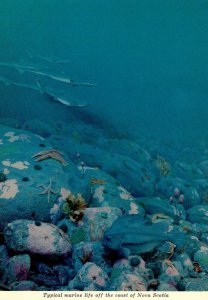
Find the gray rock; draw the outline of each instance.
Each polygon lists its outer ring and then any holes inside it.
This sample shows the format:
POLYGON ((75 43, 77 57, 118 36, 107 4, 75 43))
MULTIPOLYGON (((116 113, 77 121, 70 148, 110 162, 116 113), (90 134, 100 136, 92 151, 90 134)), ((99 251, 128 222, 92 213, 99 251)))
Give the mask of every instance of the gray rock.
POLYGON ((116 280, 112 282, 109 289, 115 291, 147 291, 147 284, 143 278, 139 275, 137 275, 130 273, 122 273, 116 280))
POLYGON ((179 204, 173 205, 171 205, 169 200, 167 199, 163 199, 159 197, 155 197, 153 198, 138 198, 138 202, 143 206, 147 214, 153 215, 154 214, 164 214, 163 220, 165 220, 165 216, 168 216, 173 218, 173 219, 178 216, 180 219, 185 220, 186 218, 186 213, 183 206, 179 204))
POLYGON ((152 166, 148 164, 143 164, 136 161, 127 156, 123 155, 114 154, 113 157, 109 157, 103 164, 103 170, 108 173, 112 176, 116 178, 130 193, 136 197, 149 196, 153 196, 155 188, 155 176, 151 168, 152 166))
POLYGON ((204 271, 208 273, 208 247, 203 247, 205 248, 202 248, 198 251, 195 253, 194 254, 194 261, 199 263, 199 264, 203 271, 204 271))
POLYGON ((203 204, 205 205, 196 205, 187 210, 187 220, 191 222, 192 223, 197 223, 208 224, 208 205, 207 205, 203 204))
POLYGON ((147 150, 143 148, 137 143, 131 140, 129 140, 125 138, 120 139, 116 138, 108 138, 108 139, 100 137, 98 141, 97 141, 100 148, 105 150, 112 154, 117 153, 121 155, 127 155, 133 159, 134 160, 140 163, 146 163, 150 161, 151 157, 147 150))
POLYGON ((206 179, 199 179, 194 181, 194 185, 197 190, 202 201, 202 204, 208 204, 208 183, 206 179))
POLYGON ((207 244, 208 244, 208 233, 203 233, 201 236, 201 241, 207 244))
POLYGON ((104 182, 100 183, 94 183, 93 185, 93 179, 91 179, 91 187, 92 201, 90 205, 92 207, 107 207, 105 206, 115 207, 120 209, 127 214, 140 214, 143 218, 145 213, 143 208, 137 203, 133 200, 135 200, 133 196, 117 181, 112 177, 108 175, 107 177, 103 172, 99 172, 98 175, 97 179, 98 179, 104 182))
POLYGON ((202 278, 187 278, 183 280, 183 282, 185 286, 185 290, 188 291, 208 291, 208 286, 207 282, 208 278, 207 279, 207 274, 202 278))
POLYGON ((208 160, 205 160, 201 162, 201 164, 200 162, 198 166, 199 168, 207 178, 208 174, 208 160))
POLYGON ((6 265, 9 259, 9 254, 5 245, 1 245, 0 248, 0 277, 4 271, 6 265))
MULTIPOLYGON (((149 164, 146 163, 150 161, 150 156, 148 152, 137 145, 138 155, 131 156, 131 149, 125 155, 125 150, 119 149, 115 152, 111 153, 111 147, 106 147, 106 149, 100 148, 93 145, 88 144, 84 144, 82 138, 82 143, 76 143, 70 139, 66 142, 69 149, 73 149, 75 153, 79 153, 81 161, 83 161, 87 167, 98 167, 113 177, 121 183, 129 192, 134 194, 137 196, 152 196, 154 191, 155 177, 150 168, 149 164), (138 161, 131 158, 136 156, 138 161)), ((89 169, 86 169, 83 178, 88 177, 88 173, 89 169)), ((88 135, 91 136, 92 132, 88 135)))
POLYGON ((18 281, 14 282, 10 285, 10 289, 13 291, 36 291, 37 289, 37 285, 32 281, 26 280, 22 280, 24 281, 18 281))
POLYGON ((110 228, 113 223, 118 217, 122 215, 122 213, 120 209, 113 207, 95 207, 93 208, 86 208, 84 214, 83 223, 82 227, 86 230, 87 230, 87 235, 90 236, 90 240, 93 242, 102 240, 104 234, 107 229, 110 228))
POLYGON ((191 235, 188 235, 186 238, 184 245, 183 250, 186 254, 190 256, 190 258, 193 258, 194 253, 198 251, 201 247, 202 246, 202 242, 199 239, 195 234, 191 235))
POLYGON ((157 289, 157 291, 177 291, 176 287, 172 284, 170 283, 160 281, 160 283, 157 289))
POLYGON ((17 255, 10 258, 5 269, 5 271, 3 277, 3 281, 5 284, 9 284, 15 281, 18 281, 27 280, 28 278, 31 262, 30 257, 28 254, 25 254, 21 255, 17 255))
POLYGON ((71 251, 71 245, 68 236, 61 230, 57 226, 50 224, 37 221, 23 220, 16 220, 6 226, 4 231, 5 241, 8 248, 18 253, 26 252, 32 254, 48 255, 67 256, 71 251))
POLYGON ((73 261, 73 266, 77 273, 83 265, 87 262, 92 262, 99 266, 100 267, 108 274, 110 272, 111 266, 111 261, 106 257, 105 253, 105 249, 101 243, 99 242, 90 242, 86 243, 82 242, 74 246, 73 251, 72 257, 73 261))
POLYGON ((184 195, 184 199, 183 206, 187 209, 195 205, 201 204, 201 200, 199 195, 197 191, 194 186, 190 183, 185 181, 180 178, 170 176, 168 177, 161 177, 160 181, 157 183, 156 188, 156 192, 160 195, 169 199, 174 193, 174 189, 177 188, 179 189, 180 193, 184 195))
POLYGON ((37 273, 44 274, 50 274, 52 273, 52 269, 47 265, 43 263, 39 262, 37 262, 34 264, 34 268, 37 273))
POLYGON ((173 261, 173 263, 166 260, 165 259, 162 263, 162 273, 159 277, 159 281, 168 283, 176 287, 176 286, 179 282, 181 279, 181 275, 175 265, 173 261))
POLYGON ((75 275, 75 271, 66 266, 60 265, 56 265, 58 266, 54 266, 53 269, 55 272, 58 278, 60 284, 64 286, 68 285, 70 279, 71 280, 75 275))
POLYGON ((132 255, 127 258, 123 258, 119 260, 118 260, 114 263, 110 278, 111 282, 117 281, 118 277, 122 274, 132 274, 136 276, 142 277, 145 284, 147 286, 152 283, 154 279, 154 275, 151 269, 147 268, 144 260, 140 256, 132 255))
POLYGON ((0 231, 8 223, 16 219, 31 219, 49 222, 50 218, 51 201, 54 201, 58 195, 62 187, 68 187, 68 180, 75 176, 72 163, 69 170, 56 160, 52 159, 48 159, 38 162, 32 157, 35 154, 42 151, 52 149, 51 145, 47 143, 45 148, 38 146, 46 143, 45 140, 40 137, 26 131, 5 127, 1 125, 0 130, 1 151, 0 156, 0 163, 2 172, 6 175, 7 179, 6 181, 0 183, 0 203, 1 207, 0 216, 0 231), (39 185, 49 186, 50 178, 52 178, 52 186, 53 190, 58 192, 56 195, 50 194, 50 201, 48 202, 48 194, 39 194, 44 190, 39 185))
POLYGON ((183 267, 188 273, 193 271, 193 263, 189 255, 185 253, 178 255, 177 258, 181 263, 183 267))
POLYGON ((95 291, 104 290, 108 287, 109 279, 106 273, 99 267, 93 263, 89 262, 87 262, 79 271, 75 277, 69 284, 68 286, 69 290, 75 290, 73 289, 84 290, 88 290, 95 291))
POLYGON ((194 162, 187 162, 189 163, 182 161, 176 161, 174 168, 174 174, 177 174, 178 177, 183 178, 189 181, 193 181, 193 179, 197 179, 203 177, 204 175, 202 171, 196 166, 194 162))
POLYGON ((42 286, 43 284, 43 286, 52 288, 56 287, 56 288, 60 286, 61 285, 59 280, 58 276, 51 274, 53 275, 39 274, 33 274, 29 277, 37 284, 39 285, 37 286, 42 286))

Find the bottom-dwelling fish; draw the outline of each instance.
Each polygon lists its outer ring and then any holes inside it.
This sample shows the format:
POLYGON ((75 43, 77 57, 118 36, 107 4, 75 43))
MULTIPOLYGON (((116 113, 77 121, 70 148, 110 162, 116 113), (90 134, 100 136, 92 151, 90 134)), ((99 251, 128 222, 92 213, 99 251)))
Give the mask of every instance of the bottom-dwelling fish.
POLYGON ((137 215, 127 215, 118 218, 112 225, 104 234, 103 245, 110 250, 117 251, 120 256, 127 256, 131 253, 132 254, 138 254, 151 252, 162 243, 168 240, 179 248, 183 247, 185 240, 185 235, 175 230, 169 231, 169 225, 165 222, 160 222, 152 224, 146 223, 140 219, 137 215))

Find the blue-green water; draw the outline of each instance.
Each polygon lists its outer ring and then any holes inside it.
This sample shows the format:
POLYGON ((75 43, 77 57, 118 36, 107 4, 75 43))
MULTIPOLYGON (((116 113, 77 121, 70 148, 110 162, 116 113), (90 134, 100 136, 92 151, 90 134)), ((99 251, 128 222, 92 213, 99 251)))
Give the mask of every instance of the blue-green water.
MULTIPOLYGON (((96 82, 96 86, 92 88, 68 88, 71 96, 89 102, 89 107, 83 112, 97 117, 99 122, 107 124, 111 123, 122 132, 127 131, 138 136, 143 133, 155 136, 162 139, 187 140, 197 143, 208 138, 207 127, 208 120, 207 116, 208 110, 207 100, 208 62, 207 50, 208 44, 208 23, 207 19, 208 7, 208 0, 0 0, 0 38, 1 42, 0 55, 0 62, 20 62, 33 64, 41 69, 43 62, 29 58, 28 53, 45 56, 54 55, 63 59, 68 59, 72 62, 59 68, 52 66, 50 70, 61 71, 78 81, 96 82)), ((42 95, 35 91, 13 86, 6 87, 0 82, 0 117, 14 117, 56 119, 68 120, 71 113, 64 106, 56 105, 50 102, 42 95)), ((32 74, 25 74, 21 75, 13 68, 0 67, 0 75, 17 81, 31 83, 35 80, 32 74)))
POLYGON ((208 55, 208 0, 0 0, 0 219, 0 290, 77 291, 119 291, 207 291, 208 257, 208 96, 208 55))

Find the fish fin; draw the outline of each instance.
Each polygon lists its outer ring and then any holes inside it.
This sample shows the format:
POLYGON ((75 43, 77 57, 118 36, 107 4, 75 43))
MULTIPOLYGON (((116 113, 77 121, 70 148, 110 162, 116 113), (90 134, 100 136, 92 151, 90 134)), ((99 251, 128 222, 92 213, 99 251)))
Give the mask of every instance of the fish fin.
POLYGON ((44 94, 43 88, 41 83, 38 79, 36 82, 36 83, 38 87, 41 94, 44 94))
POLYGON ((38 88, 39 86, 39 90, 41 93, 42 94, 46 93, 47 94, 51 96, 52 96, 47 90, 46 86, 39 80, 36 81, 38 88))

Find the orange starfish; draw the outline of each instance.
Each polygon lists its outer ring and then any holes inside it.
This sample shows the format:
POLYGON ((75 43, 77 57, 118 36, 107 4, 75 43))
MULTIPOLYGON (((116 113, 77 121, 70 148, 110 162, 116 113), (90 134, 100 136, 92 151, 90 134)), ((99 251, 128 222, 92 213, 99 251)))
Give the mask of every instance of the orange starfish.
POLYGON ((40 152, 32 156, 32 158, 36 158, 37 156, 36 162, 40 161, 50 158, 54 159, 58 161, 64 165, 65 166, 67 166, 68 165, 66 161, 63 159, 62 154, 62 153, 55 149, 50 149, 52 150, 48 150, 40 152))

